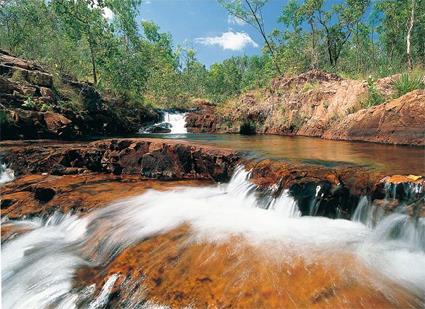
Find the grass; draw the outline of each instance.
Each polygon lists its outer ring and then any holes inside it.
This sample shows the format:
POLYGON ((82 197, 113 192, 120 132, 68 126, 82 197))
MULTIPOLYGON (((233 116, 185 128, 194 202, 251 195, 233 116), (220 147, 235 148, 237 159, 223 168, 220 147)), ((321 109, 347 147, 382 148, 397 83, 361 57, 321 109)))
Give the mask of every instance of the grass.
POLYGON ((313 90, 315 89, 319 87, 317 86, 319 86, 317 82, 313 83, 309 82, 305 82, 307 83, 304 83, 302 90, 301 89, 302 93, 310 92, 308 91, 313 90))
POLYGON ((368 95, 366 99, 362 102, 362 106, 365 108, 369 108, 383 103, 386 100, 376 88, 374 79, 372 78, 368 78, 368 95))
POLYGON ((414 73, 403 73, 400 78, 400 79, 395 82, 394 86, 395 90, 395 94, 394 98, 397 98, 409 92, 419 89, 425 89, 425 83, 424 81, 425 77, 424 75, 413 72, 414 73))

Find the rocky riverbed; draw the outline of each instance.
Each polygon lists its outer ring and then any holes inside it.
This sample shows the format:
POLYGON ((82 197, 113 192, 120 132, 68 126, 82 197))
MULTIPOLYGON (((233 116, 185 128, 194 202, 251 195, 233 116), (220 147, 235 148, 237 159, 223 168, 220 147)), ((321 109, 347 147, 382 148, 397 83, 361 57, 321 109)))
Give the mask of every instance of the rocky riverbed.
POLYGON ((1 186, 2 252, 3 289, 7 292, 3 302, 5 307, 28 306, 62 306, 93 307, 112 306, 149 308, 159 306, 172 308, 191 307, 305 307, 326 308, 333 306, 366 308, 375 307, 419 307, 424 303, 422 270, 425 263, 423 241, 425 208, 422 176, 408 175, 387 175, 382 172, 355 167, 329 167, 269 160, 247 159, 244 155, 233 150, 176 140, 132 138, 102 140, 90 142, 26 141, 9 141, 1 143, 3 163, 7 164, 9 181, 1 186), (403 268, 405 262, 420 272, 411 273, 403 268))

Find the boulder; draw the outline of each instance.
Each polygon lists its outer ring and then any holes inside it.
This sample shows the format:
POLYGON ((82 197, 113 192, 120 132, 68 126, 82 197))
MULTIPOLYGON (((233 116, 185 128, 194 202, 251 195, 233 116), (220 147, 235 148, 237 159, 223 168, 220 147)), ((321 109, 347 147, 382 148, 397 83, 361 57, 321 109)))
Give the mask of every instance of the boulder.
POLYGON ((323 138, 341 140, 362 141, 408 145, 425 145, 425 90, 416 90, 401 97, 371 108, 361 110, 345 118, 324 133, 323 138))

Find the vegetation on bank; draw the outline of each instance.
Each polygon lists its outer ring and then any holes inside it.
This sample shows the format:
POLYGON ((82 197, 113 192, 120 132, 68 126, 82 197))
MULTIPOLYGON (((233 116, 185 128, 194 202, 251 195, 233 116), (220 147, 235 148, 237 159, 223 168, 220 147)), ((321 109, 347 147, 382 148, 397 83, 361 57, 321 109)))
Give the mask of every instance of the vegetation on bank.
POLYGON ((0 47, 20 56, 39 61, 59 76, 72 76, 80 80, 90 81, 100 90, 123 98, 136 104, 151 105, 158 107, 187 107, 194 97, 203 97, 219 103, 236 96, 247 90, 266 86, 276 76, 296 74, 315 69, 337 73, 344 77, 369 79, 369 96, 365 105, 370 106, 382 103, 383 99, 377 90, 372 79, 397 73, 410 71, 415 67, 418 74, 403 74, 395 86, 398 96, 417 88, 423 88, 423 69, 425 65, 425 0, 347 0, 343 1, 307 0, 302 1, 290 0, 282 8, 278 29, 265 29, 261 13, 268 0, 219 0, 230 14, 243 20, 258 30, 264 40, 262 55, 234 57, 207 68, 197 60, 195 50, 182 46, 175 46, 170 34, 162 32, 153 21, 138 21, 138 12, 144 8, 141 0, 9 0, 0 2, 0 47))

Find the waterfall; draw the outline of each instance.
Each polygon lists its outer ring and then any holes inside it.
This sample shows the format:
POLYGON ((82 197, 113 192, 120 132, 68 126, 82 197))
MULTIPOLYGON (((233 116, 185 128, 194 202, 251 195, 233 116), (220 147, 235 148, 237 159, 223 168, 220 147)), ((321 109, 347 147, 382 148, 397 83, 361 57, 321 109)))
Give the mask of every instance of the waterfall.
POLYGON ((156 133, 177 134, 187 134, 186 121, 186 113, 178 112, 172 112, 164 111, 163 114, 163 121, 162 121, 151 126, 140 130, 140 133, 156 133))
POLYGON ((183 134, 187 133, 187 130, 185 126, 186 124, 186 113, 180 113, 176 112, 176 113, 165 112, 164 115, 164 122, 170 123, 171 125, 171 134, 183 134))
POLYGON ((56 214, 44 221, 37 218, 26 220, 5 222, 11 225, 18 224, 27 225, 30 231, 2 244, 1 258, 2 264, 3 308, 79 307, 85 304, 92 308, 101 308, 107 304, 113 287, 119 276, 115 274, 107 278, 98 293, 91 285, 79 290, 73 287, 74 272, 81 267, 101 267, 108 264, 119 252, 132 245, 172 230, 184 224, 190 227, 189 236, 184 241, 184 246, 202 243, 223 243, 237 235, 254 247, 262 249, 263 254, 267 254, 271 247, 277 252, 272 259, 282 259, 282 263, 292 263, 286 251, 295 252, 295 256, 313 260, 319 252, 330 254, 329 259, 339 250, 351 255, 375 275, 370 278, 374 287, 388 297, 392 298, 392 285, 402 283, 424 306, 425 284, 425 224, 423 219, 413 220, 405 214, 394 214, 369 223, 369 202, 366 197, 361 199, 353 220, 333 219, 322 217, 302 216, 295 200, 286 189, 280 195, 272 198, 267 208, 263 207, 258 187, 249 182, 250 172, 239 166, 229 183, 202 187, 182 187, 167 191, 150 190, 141 195, 116 202, 82 216, 56 214))

